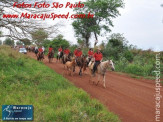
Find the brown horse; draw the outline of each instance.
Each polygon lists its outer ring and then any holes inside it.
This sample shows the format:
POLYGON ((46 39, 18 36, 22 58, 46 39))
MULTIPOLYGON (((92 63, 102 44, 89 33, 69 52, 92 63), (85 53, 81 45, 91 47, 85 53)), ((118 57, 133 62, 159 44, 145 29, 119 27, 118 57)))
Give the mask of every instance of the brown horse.
MULTIPOLYGON (((82 76, 82 69, 84 73, 85 69, 86 71, 87 63, 87 56, 82 55, 84 56, 78 57, 76 59, 76 63, 80 70, 79 71, 79 75, 82 76)), ((75 72, 75 68, 74 66, 74 70, 75 72)))
POLYGON ((50 52, 49 53, 48 55, 49 63, 51 63, 54 57, 54 51, 53 50, 50 52))
POLYGON ((43 61, 44 57, 43 51, 42 53, 39 52, 37 56, 37 60, 39 61, 43 61))

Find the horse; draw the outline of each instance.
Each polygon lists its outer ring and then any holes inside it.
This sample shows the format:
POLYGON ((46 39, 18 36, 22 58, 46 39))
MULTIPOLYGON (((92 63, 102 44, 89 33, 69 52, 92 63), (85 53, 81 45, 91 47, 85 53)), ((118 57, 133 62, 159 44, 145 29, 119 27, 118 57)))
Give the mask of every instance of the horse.
POLYGON ((74 67, 76 64, 75 58, 73 56, 72 61, 67 61, 65 65, 67 69, 67 73, 68 75, 68 71, 70 75, 73 76, 72 72, 74 67))
POLYGON ((51 63, 54 57, 54 51, 53 50, 50 52, 49 53, 48 55, 49 63, 51 63))
POLYGON ((38 53, 38 49, 35 49, 35 55, 37 56, 38 53))
POLYGON ((62 62, 64 65, 67 61, 71 61, 73 56, 73 54, 71 53, 67 54, 64 54, 62 57, 62 62))
POLYGON ((39 61, 43 61, 44 57, 43 51, 42 53, 39 52, 37 56, 37 60, 39 61))
MULTIPOLYGON (((100 80, 100 76, 103 76, 103 87, 106 88, 105 81, 105 74, 108 68, 110 67, 112 70, 113 72, 115 69, 114 64, 112 60, 109 60, 102 62, 97 66, 97 70, 98 71, 94 72, 98 74, 98 82, 96 84, 97 86, 100 80)), ((94 63, 96 62, 91 61, 88 66, 90 71, 90 77, 89 82, 93 81, 92 80, 93 75, 93 71, 94 63)), ((94 84, 94 81, 93 82, 94 84)))
POLYGON ((92 62, 93 56, 87 56, 86 60, 87 62, 87 68, 90 62, 91 60, 92 62))
POLYGON ((61 58, 62 60, 63 55, 63 51, 59 52, 58 51, 57 58, 57 63, 59 59, 59 62, 61 58))
MULTIPOLYGON (((86 69, 87 65, 87 59, 86 61, 87 56, 82 55, 84 56, 78 57, 76 59, 76 63, 80 70, 79 71, 79 75, 82 76, 82 71, 83 69, 83 73, 86 69)), ((75 72, 75 68, 74 66, 74 70, 75 72)))

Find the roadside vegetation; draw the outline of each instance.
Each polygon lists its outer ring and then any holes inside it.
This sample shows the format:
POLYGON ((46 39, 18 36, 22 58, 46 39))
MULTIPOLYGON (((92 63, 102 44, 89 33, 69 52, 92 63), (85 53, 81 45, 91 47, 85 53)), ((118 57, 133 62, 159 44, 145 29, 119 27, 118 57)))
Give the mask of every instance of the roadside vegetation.
MULTIPOLYGON (((34 121, 47 121, 66 122, 77 121, 75 122, 84 121, 82 122, 97 121, 118 122, 120 121, 118 117, 112 113, 108 112, 106 108, 96 100, 90 98, 88 94, 82 90, 77 88, 60 75, 44 65, 44 64, 36 61, 23 54, 20 54, 7 46, 0 46, 0 104, 3 105, 11 105, 9 104, 18 105, 34 105, 34 121)), ((2 114, 0 114, 0 118, 2 118, 2 114)), ((0 113, 3 111, 0 109, 0 113)))
MULTIPOLYGON (((140 49, 133 45, 128 44, 128 42, 125 37, 124 38, 122 34, 116 33, 118 34, 112 34, 106 41, 101 43, 94 47, 94 51, 96 51, 97 47, 100 47, 104 56, 104 60, 111 59, 112 59, 115 64, 115 71, 117 72, 126 73, 130 75, 131 77, 136 78, 140 78, 155 79, 155 74, 156 73, 152 72, 156 70, 155 65, 156 67, 156 52, 152 51, 152 49, 144 50, 140 49)), ((58 35, 57 37, 51 40, 45 40, 46 43, 44 45, 46 48, 46 53, 49 46, 52 45, 55 51, 55 53, 56 55, 59 47, 60 45, 64 49, 68 46, 70 50, 73 54, 73 52, 76 48, 80 46, 84 55, 87 55, 87 53, 89 49, 85 45, 85 41, 83 41, 79 39, 78 40, 77 44, 74 45, 70 44, 70 42, 65 39, 64 39, 62 35, 58 35)), ((159 52, 161 53, 160 57, 161 69, 161 78, 163 82, 163 52, 159 52)))

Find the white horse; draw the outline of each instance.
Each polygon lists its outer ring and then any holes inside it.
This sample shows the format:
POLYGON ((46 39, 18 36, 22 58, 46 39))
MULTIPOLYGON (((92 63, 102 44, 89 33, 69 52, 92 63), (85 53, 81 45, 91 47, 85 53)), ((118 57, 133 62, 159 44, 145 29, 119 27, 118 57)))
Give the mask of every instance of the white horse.
MULTIPOLYGON (((105 81, 105 74, 108 68, 110 67, 112 70, 113 72, 115 69, 114 64, 112 60, 106 60, 108 61, 101 62, 98 66, 96 72, 97 75, 98 73, 98 82, 96 84, 97 86, 100 80, 100 76, 103 76, 103 84, 104 88, 106 88, 105 81)), ((94 63, 95 62, 91 61, 88 66, 90 71, 90 77, 89 82, 93 81, 92 80, 93 74, 92 75, 94 63)), ((94 84, 94 81, 93 82, 94 84)))

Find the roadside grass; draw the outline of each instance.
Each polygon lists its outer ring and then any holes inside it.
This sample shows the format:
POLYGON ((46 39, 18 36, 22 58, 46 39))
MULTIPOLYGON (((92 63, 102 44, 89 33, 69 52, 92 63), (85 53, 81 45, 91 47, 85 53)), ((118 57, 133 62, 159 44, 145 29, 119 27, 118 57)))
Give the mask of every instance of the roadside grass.
MULTIPOLYGON (((41 63, 24 55, 17 52, 6 46, 0 46, 0 105, 34 105, 34 121, 41 122, 39 121, 53 122, 51 121, 60 122, 92 122, 97 122, 101 121, 108 122, 120 122, 118 116, 110 112, 98 101, 90 98, 90 97, 86 92, 81 89, 77 88, 60 75, 55 72, 41 63)), ((0 113, 2 113, 2 109, 0 107, 0 113)), ((2 114, 0 114, 0 119, 2 118, 2 114)))

